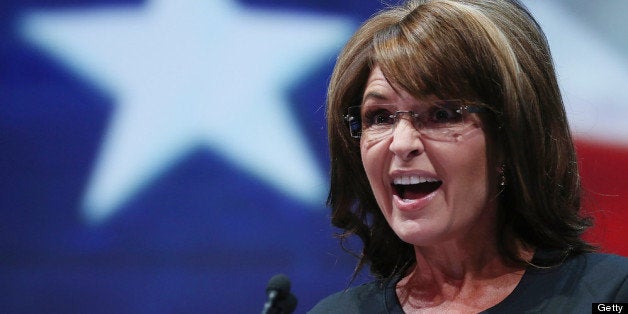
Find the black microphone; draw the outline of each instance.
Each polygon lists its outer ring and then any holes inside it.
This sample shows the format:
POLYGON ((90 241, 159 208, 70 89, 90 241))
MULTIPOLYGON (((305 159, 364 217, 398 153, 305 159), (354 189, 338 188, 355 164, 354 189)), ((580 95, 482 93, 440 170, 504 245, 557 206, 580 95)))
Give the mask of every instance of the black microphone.
POLYGON ((292 313, 296 307, 297 301, 296 297, 290 293, 291 285, 289 278, 283 274, 279 274, 272 277, 269 281, 266 291, 268 297, 263 309, 262 314, 281 313, 292 313))
POLYGON ((281 314, 289 314, 293 313, 297 306, 297 299, 291 292, 285 299, 281 300, 277 300, 273 308, 272 307, 270 313, 281 314), (272 309, 276 309, 273 312, 272 309))

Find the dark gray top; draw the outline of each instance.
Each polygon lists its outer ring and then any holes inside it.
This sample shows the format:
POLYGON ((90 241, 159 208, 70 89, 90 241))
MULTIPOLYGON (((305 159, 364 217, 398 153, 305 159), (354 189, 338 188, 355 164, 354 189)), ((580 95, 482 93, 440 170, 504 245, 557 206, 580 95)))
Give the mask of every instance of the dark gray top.
MULTIPOLYGON (((548 269, 542 269, 530 267, 526 270, 521 280, 512 293, 501 302, 482 313, 591 313, 592 303, 628 302, 628 258, 609 254, 591 253, 574 256, 567 259, 559 266, 548 269)), ((334 294, 321 301, 308 313, 404 313, 396 296, 396 284, 402 277, 395 277, 390 279, 375 281, 334 294)))

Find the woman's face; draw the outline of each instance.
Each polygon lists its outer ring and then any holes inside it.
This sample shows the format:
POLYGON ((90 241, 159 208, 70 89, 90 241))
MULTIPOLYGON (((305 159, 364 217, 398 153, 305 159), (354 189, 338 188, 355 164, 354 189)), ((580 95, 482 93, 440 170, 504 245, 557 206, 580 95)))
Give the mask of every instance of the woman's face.
MULTIPOLYGON (((399 119, 389 136, 374 139, 363 132, 360 143, 362 160, 371 187, 378 204, 389 225, 402 240, 416 246, 429 246, 443 243, 447 241, 462 241, 491 232, 494 225, 495 207, 493 203, 489 202, 486 137, 477 114, 471 114, 468 121, 472 121, 473 127, 463 135, 452 141, 439 141, 427 138, 419 133, 406 115, 399 119)), ((362 111, 380 107, 393 108, 397 111, 408 111, 419 112, 438 98, 416 99, 406 92, 390 85, 378 66, 371 71, 363 96, 362 111)))

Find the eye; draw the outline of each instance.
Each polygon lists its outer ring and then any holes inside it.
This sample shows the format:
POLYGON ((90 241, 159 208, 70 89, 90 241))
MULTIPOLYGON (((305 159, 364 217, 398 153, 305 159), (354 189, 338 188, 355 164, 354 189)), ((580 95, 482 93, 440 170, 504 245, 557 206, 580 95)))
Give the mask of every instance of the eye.
POLYGON ((454 107, 443 105, 434 105, 428 110, 427 114, 427 118, 429 123, 438 124, 447 124, 458 123, 462 122, 463 118, 459 105, 454 107))
POLYGON ((364 113, 363 121, 367 127, 370 126, 374 126, 389 125, 394 124, 394 115, 387 110, 383 109, 372 109, 374 110, 369 110, 364 113))

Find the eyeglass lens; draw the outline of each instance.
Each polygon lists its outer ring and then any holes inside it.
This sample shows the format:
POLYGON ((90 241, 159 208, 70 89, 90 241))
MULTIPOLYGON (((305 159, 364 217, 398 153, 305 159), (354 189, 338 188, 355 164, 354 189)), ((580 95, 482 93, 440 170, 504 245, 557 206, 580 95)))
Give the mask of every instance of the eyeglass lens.
POLYGON ((468 118, 470 114, 483 111, 481 107, 465 105, 463 101, 455 100, 448 100, 446 101, 440 101, 432 104, 420 112, 410 111, 397 111, 394 106, 383 105, 362 107, 358 106, 349 107, 345 118, 349 125, 351 136, 357 138, 365 135, 369 139, 380 139, 391 134, 395 127, 403 117, 409 119, 416 130, 421 134, 431 139, 443 141, 454 141, 460 135, 472 128, 474 121, 468 118))

